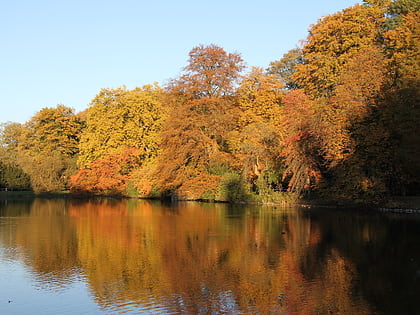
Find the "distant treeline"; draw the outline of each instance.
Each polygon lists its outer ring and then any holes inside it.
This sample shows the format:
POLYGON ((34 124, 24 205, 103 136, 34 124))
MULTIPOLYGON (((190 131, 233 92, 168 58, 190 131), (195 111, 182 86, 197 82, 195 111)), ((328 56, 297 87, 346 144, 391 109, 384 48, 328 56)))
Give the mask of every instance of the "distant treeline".
POLYGON ((420 3, 416 0, 370 0, 325 17, 312 26, 302 47, 292 49, 279 60, 271 62, 267 69, 255 68, 247 69, 239 53, 230 53, 215 45, 199 45, 190 51, 189 60, 182 73, 163 87, 153 84, 130 90, 124 87, 101 90, 85 111, 78 113, 63 105, 42 109, 26 124, 4 123, 0 133, 0 187, 32 189, 36 192, 51 192, 69 189, 79 193, 191 199, 259 201, 268 202, 290 201, 310 193, 329 200, 348 202, 375 202, 397 195, 420 194, 420 55, 420 3))

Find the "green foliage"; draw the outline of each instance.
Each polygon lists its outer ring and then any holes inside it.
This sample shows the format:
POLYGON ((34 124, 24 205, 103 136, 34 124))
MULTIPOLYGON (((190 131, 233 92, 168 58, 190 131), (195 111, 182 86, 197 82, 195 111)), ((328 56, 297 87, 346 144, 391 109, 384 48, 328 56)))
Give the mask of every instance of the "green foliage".
POLYGON ((209 175, 210 174, 222 176, 232 170, 231 167, 227 161, 213 160, 212 162, 211 160, 208 168, 209 175))
POLYGON ((416 0, 396 0, 391 2, 392 3, 388 6, 387 15, 387 27, 390 29, 394 29, 404 24, 404 16, 410 13, 415 12, 420 12, 420 1, 416 0))
POLYGON ((134 182, 130 180, 127 185, 127 189, 126 193, 128 197, 139 197, 139 194, 135 186, 135 184, 134 182))
POLYGON ((286 89, 296 89, 300 88, 299 84, 292 78, 294 73, 296 72, 296 66, 304 62, 304 57, 302 51, 302 49, 298 48, 294 48, 283 55, 283 56, 280 60, 271 62, 267 70, 268 73, 278 75, 282 81, 286 89))
POLYGON ((30 190, 31 188, 30 179, 28 174, 24 172, 17 162, 18 147, 19 139, 22 129, 22 124, 9 122, 0 125, 0 187, 11 189, 23 189, 30 190))
POLYGON ((233 172, 230 172, 223 175, 220 181, 220 184, 217 190, 216 199, 222 201, 231 201, 229 202, 238 201, 249 201, 251 197, 250 193, 246 186, 245 181, 241 175, 233 172))
POLYGON ((29 175, 25 173, 22 169, 17 166, 9 165, 4 164, 0 162, 0 187, 9 189, 14 190, 18 189, 19 190, 30 190, 31 188, 30 179, 29 175))

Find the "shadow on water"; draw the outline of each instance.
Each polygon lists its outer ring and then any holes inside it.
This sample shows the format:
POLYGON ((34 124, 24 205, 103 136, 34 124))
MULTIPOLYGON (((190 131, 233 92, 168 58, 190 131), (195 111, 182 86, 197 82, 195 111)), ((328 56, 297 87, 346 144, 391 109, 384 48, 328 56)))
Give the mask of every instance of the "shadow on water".
POLYGON ((334 211, 311 211, 310 216, 313 223, 319 226, 321 233, 321 240, 310 249, 302 262, 301 267, 303 273, 309 280, 317 276, 321 271, 332 250, 338 250, 341 256, 346 258, 354 264, 358 279, 354 284, 353 290, 360 293, 382 314, 420 314, 420 308, 418 302, 420 294, 420 215, 388 214, 370 211, 366 213, 359 211, 352 212, 336 210, 334 211))

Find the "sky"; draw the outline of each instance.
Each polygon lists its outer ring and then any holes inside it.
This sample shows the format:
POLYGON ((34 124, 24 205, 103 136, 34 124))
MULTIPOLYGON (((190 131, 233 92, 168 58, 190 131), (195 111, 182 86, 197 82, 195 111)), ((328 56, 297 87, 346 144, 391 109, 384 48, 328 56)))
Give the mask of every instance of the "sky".
POLYGON ((0 0, 0 123, 9 121, 23 123, 27 121, 44 107, 54 107, 59 104, 74 108, 77 113, 85 109, 101 88, 114 88, 124 85, 129 89, 157 82, 163 87, 169 79, 178 77, 188 60, 188 53, 194 46, 215 44, 230 52, 239 52, 247 65, 265 68, 273 61, 280 59, 284 53, 294 48, 307 37, 309 27, 322 17, 352 6, 361 1, 349 0, 325 0, 321 1, 305 0, 284 1, 280 0, 156 0, 152 1, 132 0, 0 0))

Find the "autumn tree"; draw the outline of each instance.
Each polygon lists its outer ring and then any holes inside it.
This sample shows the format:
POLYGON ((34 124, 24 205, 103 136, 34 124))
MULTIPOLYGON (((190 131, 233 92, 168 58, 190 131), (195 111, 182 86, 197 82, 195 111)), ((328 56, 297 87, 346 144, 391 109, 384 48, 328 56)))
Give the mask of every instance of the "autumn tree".
POLYGON ((288 184, 288 190, 295 193, 300 194, 315 189, 322 177, 322 169, 321 146, 319 139, 318 132, 320 128, 319 121, 316 109, 318 104, 307 96, 302 89, 298 89, 286 94, 283 99, 284 105, 282 121, 282 127, 284 135, 284 145, 282 149, 281 155, 284 159, 285 167, 283 178, 288 184))
POLYGON ((160 189, 174 195, 186 192, 193 198, 198 198, 207 192, 214 194, 219 178, 217 174, 210 174, 209 169, 213 161, 223 160, 226 143, 226 134, 235 124, 236 115, 233 94, 236 83, 244 66, 243 62, 239 54, 233 53, 226 53, 222 48, 215 45, 204 46, 200 45, 190 51, 190 57, 188 65, 184 69, 184 73, 177 79, 173 80, 167 88, 173 96, 172 105, 173 109, 162 133, 162 153, 159 159, 157 170, 160 178, 159 183, 160 189))
POLYGON ((397 171, 398 163, 395 158, 395 144, 391 136, 391 131, 389 127, 389 114, 384 101, 384 92, 390 87, 390 79, 387 72, 389 62, 383 50, 376 46, 371 46, 360 52, 348 61, 341 74, 338 85, 333 96, 320 109, 321 130, 320 134, 324 164, 329 190, 334 192, 334 196, 356 200, 368 199, 372 200, 388 192, 390 188, 389 183, 395 180, 399 175, 397 171))
POLYGON ((222 48, 216 45, 212 44, 207 46, 201 45, 194 47, 189 53, 188 65, 183 69, 184 73, 178 78, 172 81, 169 87, 175 92, 190 95, 196 98, 211 98, 232 95, 235 89, 235 84, 240 78, 240 74, 244 67, 244 63, 239 53, 228 53, 222 48))
POLYGON ((403 22, 405 16, 414 12, 420 12, 420 2, 417 0, 394 0, 389 3, 387 11, 387 27, 390 29, 394 29, 404 24, 408 24, 405 22, 403 22))
POLYGON ((306 44, 303 48, 304 62, 297 65, 292 78, 304 88, 308 102, 303 102, 303 91, 299 100, 296 93, 291 93, 285 99, 285 147, 284 154, 292 190, 298 182, 298 187, 303 187, 303 183, 319 183, 314 188, 320 188, 331 197, 356 201, 378 200, 387 195, 404 192, 404 182, 415 186, 419 171, 407 165, 416 165, 418 135, 418 66, 418 15, 410 10, 412 2, 372 0, 326 17, 312 27, 306 44), (388 32, 389 19, 395 19, 398 14, 399 20, 388 32), (306 109, 302 108, 291 116, 293 109, 303 103, 307 103, 306 109), (301 130, 300 117, 304 118, 306 131, 301 130))
POLYGON ((158 151, 159 145, 158 135, 161 129, 162 122, 165 116, 165 111, 162 102, 163 90, 156 85, 147 85, 141 88, 136 88, 132 90, 128 90, 124 87, 113 89, 102 89, 99 93, 92 101, 87 111, 86 128, 81 138, 80 145, 80 152, 78 163, 80 167, 88 167, 88 165, 97 159, 103 158, 110 154, 119 154, 124 148, 135 148, 140 150, 142 159, 147 159, 156 156, 158 151))
POLYGON ((82 193, 100 194, 109 195, 126 195, 131 174, 133 170, 141 165, 140 149, 128 148, 117 154, 111 154, 101 159, 97 159, 90 164, 88 168, 84 168, 78 171, 75 175, 71 176, 70 183, 70 187, 72 191, 82 193))
POLYGON ((17 150, 18 154, 17 160, 20 167, 30 176, 32 187, 36 192, 61 190, 66 188, 69 177, 76 169, 75 159, 78 152, 78 144, 82 126, 81 122, 72 109, 63 105, 58 105, 54 108, 43 108, 25 124, 23 126, 19 137, 17 150))
POLYGON ((302 50, 304 57, 304 62, 296 66, 296 72, 292 75, 292 79, 300 86, 302 86, 309 95, 316 98, 321 97, 330 96, 337 85, 339 78, 344 66, 352 56, 378 40, 385 21, 384 9, 379 6, 359 5, 359 4, 331 15, 326 16, 311 27, 307 40, 302 50))
POLYGON ((277 174, 281 163, 279 158, 279 154, 281 145, 281 133, 280 126, 282 111, 283 84, 277 75, 265 73, 261 68, 253 68, 250 73, 244 77, 237 91, 238 105, 240 111, 238 125, 234 130, 229 133, 229 151, 233 153, 240 161, 242 170, 247 180, 258 193, 263 194, 263 190, 267 190, 272 185, 279 189, 279 179, 282 177, 277 174))
POLYGON ((11 122, 0 124, 0 186, 9 189, 30 189, 30 180, 28 175, 19 167, 17 159, 18 155, 18 143, 22 128, 22 124, 11 122))
POLYGON ((387 73, 388 62, 384 53, 380 48, 372 45, 367 47, 352 57, 343 68, 342 72, 338 80, 338 84, 333 94, 327 101, 323 103, 323 107, 319 108, 322 124, 322 143, 325 159, 333 164, 338 162, 353 152, 358 144, 351 139, 352 135, 357 130, 353 130, 353 125, 368 119, 375 112, 384 110, 380 106, 383 91, 389 84, 387 73))
POLYGON ((19 139, 22 130, 22 126, 20 123, 10 122, 0 124, 0 148, 2 148, 2 154, 1 158, 4 163, 6 160, 11 162, 15 160, 15 156, 17 151, 19 139))
POLYGON ((24 151, 35 151, 40 152, 57 151, 66 156, 75 156, 78 152, 78 145, 81 129, 81 125, 80 121, 75 114, 73 109, 62 105, 58 105, 54 108, 43 108, 25 124, 22 130, 19 145, 19 150, 24 151))
POLYGON ((409 1, 396 1, 396 3, 413 3, 414 11, 406 9, 399 16, 399 26, 394 29, 388 31, 385 35, 385 41, 388 53, 391 61, 389 69, 394 79, 392 88, 387 91, 388 114, 390 118, 389 129, 393 137, 397 142, 395 150, 401 163, 400 165, 402 173, 401 181, 395 185, 400 188, 399 193, 406 194, 420 193, 420 162, 419 157, 420 129, 420 60, 419 56, 420 46, 420 13, 419 6, 415 7, 413 2, 409 1))
MULTIPOLYGON (((292 79, 304 89, 306 96, 291 93, 285 100, 285 130, 286 134, 284 155, 292 189, 303 187, 319 188, 321 181, 329 187, 342 197, 368 200, 387 193, 391 190, 391 182, 395 182, 400 175, 398 159, 395 155, 397 133, 393 132, 392 117, 399 116, 392 113, 389 96, 392 85, 392 65, 389 61, 389 47, 384 51, 384 38, 391 38, 394 34, 386 32, 386 14, 390 1, 373 0, 346 9, 323 18, 311 27, 307 41, 303 48, 303 63, 297 64, 292 79), (299 108, 300 104, 308 104, 297 113, 292 107, 299 108), (301 118, 305 121, 306 127, 302 130, 301 118), (293 116, 289 114, 295 112, 293 116)), ((398 66, 395 74, 404 67, 398 66)), ((415 59, 403 58, 409 62, 415 59)))
POLYGON ((245 125, 256 122, 271 122, 275 124, 279 123, 282 104, 281 101, 283 94, 283 84, 276 75, 266 73, 260 68, 252 68, 251 72, 244 77, 237 91, 238 99, 238 105, 242 111, 239 124, 241 125, 245 125))
POLYGON ((210 167, 215 164, 222 164, 228 160, 222 150, 228 129, 223 127, 229 127, 236 117, 229 112, 231 105, 229 100, 206 98, 189 100, 171 114, 171 118, 166 122, 162 135, 162 152, 158 159, 157 173, 160 189, 166 194, 174 194, 180 197, 188 191, 189 198, 199 198, 208 191, 214 194, 218 184, 219 174, 210 174, 210 167))

